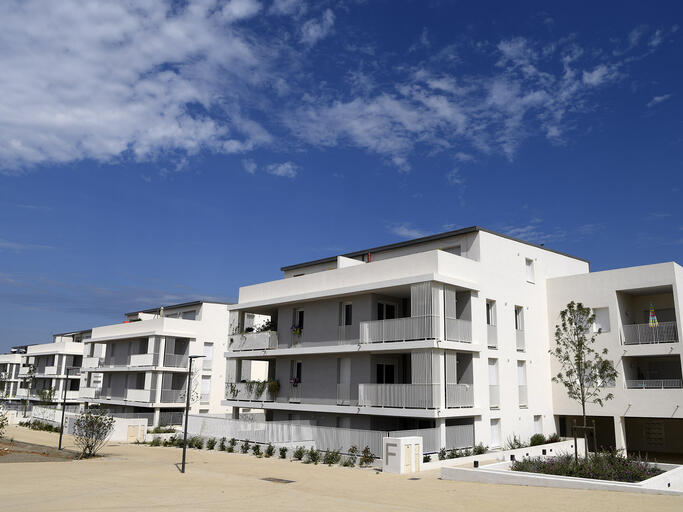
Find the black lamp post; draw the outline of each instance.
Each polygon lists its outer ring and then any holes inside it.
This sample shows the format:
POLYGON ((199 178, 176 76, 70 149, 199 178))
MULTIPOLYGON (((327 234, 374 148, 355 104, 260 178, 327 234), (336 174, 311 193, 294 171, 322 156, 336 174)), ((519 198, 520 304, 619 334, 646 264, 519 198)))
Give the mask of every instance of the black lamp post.
POLYGON ((69 376, 69 372, 78 368, 71 367, 67 367, 65 371, 66 371, 66 376, 64 382, 64 386, 62 407, 61 422, 59 439, 58 450, 62 450, 62 441, 64 426, 65 413, 67 393, 68 380, 69 376))
POLYGON ((188 419, 190 404, 191 385, 192 375, 192 365, 193 359, 201 358, 205 357, 202 355, 190 355, 189 358, 188 378, 187 382, 186 401, 185 413, 184 430, 184 437, 182 458, 181 473, 185 473, 186 456, 187 438, 188 419))

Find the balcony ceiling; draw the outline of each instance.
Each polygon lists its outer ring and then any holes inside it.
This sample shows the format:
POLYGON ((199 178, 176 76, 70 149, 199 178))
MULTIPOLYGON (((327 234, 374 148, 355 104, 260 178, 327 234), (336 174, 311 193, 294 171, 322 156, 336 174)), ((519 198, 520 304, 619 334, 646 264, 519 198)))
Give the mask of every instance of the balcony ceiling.
POLYGON ((673 293, 673 288, 671 284, 645 288, 630 289, 616 290, 620 293, 625 293, 634 296, 638 296, 657 295, 662 294, 673 293))

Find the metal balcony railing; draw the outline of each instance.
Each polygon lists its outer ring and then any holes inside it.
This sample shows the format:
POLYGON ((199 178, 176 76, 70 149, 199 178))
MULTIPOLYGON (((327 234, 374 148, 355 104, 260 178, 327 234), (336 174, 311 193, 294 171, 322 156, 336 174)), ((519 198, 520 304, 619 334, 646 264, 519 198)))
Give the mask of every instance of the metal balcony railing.
POLYGON ((428 315, 419 317, 410 317, 394 319, 363 322, 360 323, 360 343, 374 343, 418 340, 433 339, 437 336, 440 319, 439 315, 428 315))
POLYGON ((446 330, 445 334, 446 340, 451 341, 472 343, 472 324, 469 320, 453 318, 446 318, 445 329, 446 330))
POLYGON ((683 388, 683 379, 647 379, 645 380, 626 380, 625 382, 626 388, 631 389, 668 389, 683 388))
POLYGON ((446 384, 446 407, 450 408, 467 407, 474 407, 474 389, 472 384, 446 384))
POLYGON ((185 389, 161 389, 161 403, 181 403, 185 402, 185 389))
POLYGON ((231 335, 229 338, 228 350, 237 351, 257 350, 276 349, 278 348, 278 336, 276 331, 266 331, 264 332, 254 332, 231 335))
POLYGON ((253 401, 273 401, 274 399, 273 395, 268 391, 267 387, 256 383, 250 383, 240 382, 238 383, 227 383, 225 387, 225 399, 228 400, 253 401))
POLYGON ((624 345, 646 344, 669 343, 679 342, 676 322, 660 322, 659 325, 651 327, 649 324, 632 324, 623 326, 624 340, 624 345))
POLYGON ((186 368, 188 365, 188 355, 184 354, 165 354, 163 360, 163 366, 167 367, 180 368, 186 368))
POLYGON ((407 408, 419 408, 423 409, 436 408, 438 403, 438 392, 439 386, 436 384, 359 384, 358 390, 358 405, 364 407, 384 407, 407 408))
POLYGON ((357 405, 359 400, 352 400, 351 395, 351 382, 345 383, 337 383, 337 399, 336 401, 337 405, 357 405))

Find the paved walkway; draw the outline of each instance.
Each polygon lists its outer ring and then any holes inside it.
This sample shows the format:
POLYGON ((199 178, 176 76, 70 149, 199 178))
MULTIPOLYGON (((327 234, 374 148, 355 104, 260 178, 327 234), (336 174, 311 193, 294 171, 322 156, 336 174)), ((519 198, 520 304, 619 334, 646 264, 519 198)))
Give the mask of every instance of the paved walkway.
MULTIPOLYGON (((0 464, 0 502, 3 510, 186 510, 303 511, 462 511, 473 512, 498 510, 513 511, 620 511, 631 510, 680 512, 683 508, 683 498, 668 496, 652 496, 622 493, 554 489, 441 481, 437 470, 406 476, 377 473, 373 470, 309 465, 276 459, 259 459, 250 455, 188 450, 188 467, 185 476, 174 465, 180 461, 181 450, 172 448, 111 444, 103 450, 105 458, 67 462, 35 462, 0 464), (263 481, 269 477, 295 481, 287 484, 263 481)), ((8 427, 6 435, 21 441, 56 446, 58 434, 32 431, 21 427, 8 427)), ((65 447, 73 447, 70 436, 65 436, 65 447)))

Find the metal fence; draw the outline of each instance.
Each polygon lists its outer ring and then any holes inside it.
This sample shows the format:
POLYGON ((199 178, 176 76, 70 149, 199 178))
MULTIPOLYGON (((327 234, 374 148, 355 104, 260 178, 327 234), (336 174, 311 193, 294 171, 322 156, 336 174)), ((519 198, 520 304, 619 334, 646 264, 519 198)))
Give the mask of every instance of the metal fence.
POLYGON ((668 343, 674 342, 678 342, 678 336, 676 322, 661 322, 656 326, 651 326, 648 324, 632 324, 623 326, 624 340, 624 345, 641 344, 668 343))
POLYGON ((358 402, 359 406, 389 407, 406 408, 435 408, 438 397, 438 385, 434 384, 359 384, 358 387, 359 398, 358 402))
POLYGON ((648 380, 625 380, 626 388, 631 389, 660 389, 683 388, 683 380, 679 379, 650 379, 648 380))
POLYGON ((395 319, 360 322, 360 343, 371 343, 415 340, 434 339, 438 332, 438 326, 441 318, 437 315, 424 315, 426 316, 399 318, 395 319))

